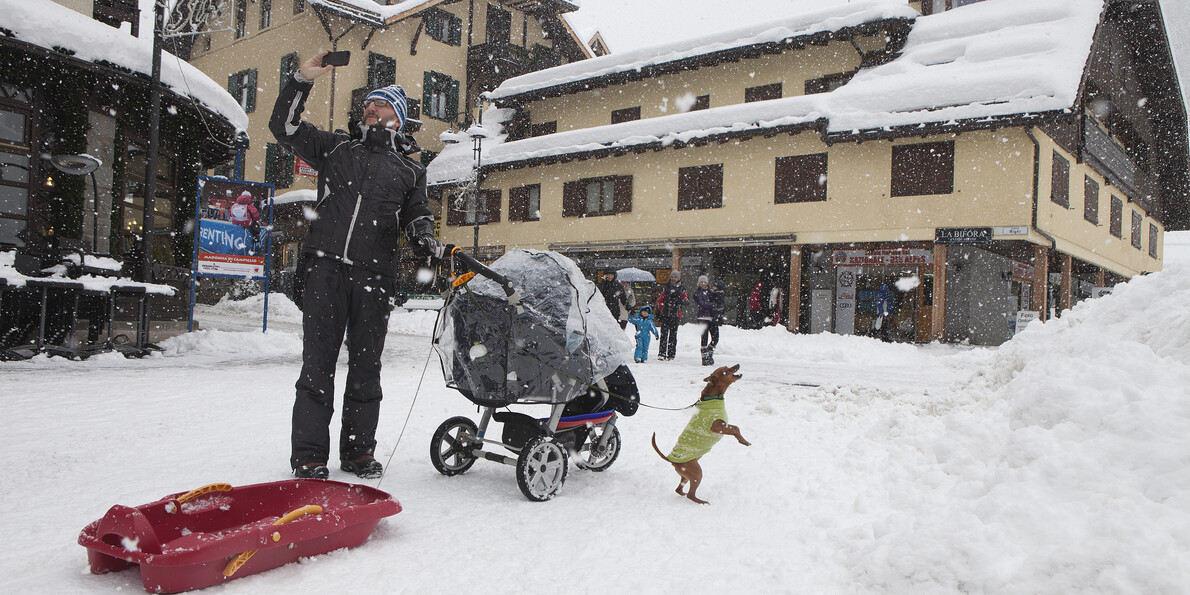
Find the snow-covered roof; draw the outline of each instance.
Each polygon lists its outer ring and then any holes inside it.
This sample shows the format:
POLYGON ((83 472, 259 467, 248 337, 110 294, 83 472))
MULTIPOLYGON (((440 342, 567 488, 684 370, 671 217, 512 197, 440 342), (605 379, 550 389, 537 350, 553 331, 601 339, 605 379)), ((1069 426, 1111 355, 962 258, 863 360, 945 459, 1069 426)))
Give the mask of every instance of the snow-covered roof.
MULTIPOLYGON (((484 141, 482 160, 484 167, 537 158, 647 145, 667 145, 727 133, 795 126, 813 126, 828 135, 843 137, 863 131, 964 122, 1060 111, 1073 108, 1103 5, 1103 0, 1000 0, 970 5, 930 16, 918 17, 898 58, 858 73, 851 81, 831 92, 726 106, 530 138, 512 142, 484 141)), ((588 74, 613 69, 614 54, 511 79, 494 92, 504 97, 530 89, 529 76, 542 86, 576 80, 578 67, 600 62, 588 74), (549 73, 565 69, 572 74, 557 76, 549 73)), ((430 184, 443 184, 468 177, 470 144, 448 147, 429 167, 430 184)), ((511 116, 511 110, 492 110, 490 126, 511 116)), ((642 63, 642 52, 632 52, 624 63, 635 69, 642 63)), ((716 52, 720 46, 704 37, 697 48, 716 52)))
MULTIPOLYGON (((148 76, 151 72, 152 36, 135 37, 48 0, 0 0, 0 14, 4 15, 0 28, 17 40, 57 52, 67 51, 74 59, 98 63, 107 63, 148 76)), ((249 122, 248 117, 240 105, 222 86, 193 66, 167 52, 162 53, 161 80, 171 92, 194 99, 213 112, 224 117, 238 130, 246 130, 249 122)))
POLYGON ((429 5, 440 3, 444 0, 397 0, 390 5, 381 4, 373 0, 308 0, 309 4, 324 7, 348 17, 357 19, 378 26, 384 26, 408 16, 414 12, 429 5))
POLYGON ((897 18, 911 19, 919 14, 904 1, 886 0, 864 0, 812 12, 802 13, 764 23, 666 43, 632 51, 611 54, 530 73, 507 80, 489 95, 494 99, 502 99, 524 93, 614 74, 629 72, 699 56, 761 44, 779 42, 786 39, 839 30, 881 20, 897 18))

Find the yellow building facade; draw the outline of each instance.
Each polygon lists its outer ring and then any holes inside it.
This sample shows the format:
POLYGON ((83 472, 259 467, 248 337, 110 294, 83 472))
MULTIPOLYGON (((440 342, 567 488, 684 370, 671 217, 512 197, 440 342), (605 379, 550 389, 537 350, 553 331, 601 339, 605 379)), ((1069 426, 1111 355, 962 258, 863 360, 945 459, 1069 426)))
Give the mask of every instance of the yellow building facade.
MULTIPOLYGON (((444 239, 490 259, 511 248, 556 249, 570 256, 592 275, 629 266, 652 270, 663 283, 670 270, 681 269, 689 291, 700 274, 728 282, 729 321, 747 326, 775 322, 796 331, 871 334, 894 340, 999 343, 1013 334, 1019 315, 1049 317, 1134 275, 1160 270, 1165 220, 1186 201, 1185 114, 1126 109, 1144 93, 1155 109, 1181 105, 1180 95, 1157 97, 1172 69, 1140 63, 1138 46, 1122 53, 1135 28, 1155 21, 1126 17, 1117 2, 1075 4, 1060 27, 1082 26, 1091 49, 1040 69, 1073 68, 1069 102, 1042 109, 1017 97, 947 98, 977 66, 935 75, 919 56, 940 46, 912 33, 961 26, 972 10, 996 11, 994 1, 925 18, 878 2, 821 14, 820 20, 772 24, 794 32, 771 39, 735 41, 714 38, 623 56, 618 67, 610 56, 512 79, 493 92, 502 134, 482 149, 479 199, 451 185, 466 158, 448 153, 430 169, 446 199, 444 239), (1108 90, 1114 93, 1114 111, 1094 104, 1108 90), (1119 76, 1121 59, 1146 82, 1119 76), (1155 123, 1163 117, 1183 122, 1180 130, 1155 123), (1157 154, 1174 156, 1173 166, 1160 165, 1157 154)), ((979 39, 947 43, 972 55, 979 39)), ((637 286, 638 304, 654 287, 637 286)))

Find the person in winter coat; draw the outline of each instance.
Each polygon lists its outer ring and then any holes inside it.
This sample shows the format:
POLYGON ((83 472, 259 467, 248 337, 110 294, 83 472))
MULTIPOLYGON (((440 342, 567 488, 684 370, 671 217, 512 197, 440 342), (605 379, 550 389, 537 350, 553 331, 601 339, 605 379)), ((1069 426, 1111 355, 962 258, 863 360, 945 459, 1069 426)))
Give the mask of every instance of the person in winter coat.
POLYGON ((648 306, 643 306, 639 311, 630 315, 628 319, 636 328, 636 349, 633 360, 637 363, 644 363, 647 359, 651 338, 650 334, 653 336, 658 336, 658 331, 651 318, 651 308, 648 306))
POLYGON ((252 250, 255 251, 261 242, 259 236, 261 215, 250 192, 244 191, 237 198, 227 211, 228 222, 244 228, 250 233, 253 243, 252 250))
POLYGON ((783 294, 781 290, 778 286, 774 285, 769 292, 768 305, 768 324, 775 326, 780 325, 783 318, 783 310, 782 306, 783 298, 783 294))
POLYGON ((698 306, 698 318, 705 327, 701 337, 701 352, 703 365, 714 365, 713 354, 719 339, 719 327, 723 322, 725 307, 724 282, 716 280, 709 289, 705 288, 705 276, 700 278, 699 288, 695 293, 695 300, 698 306))
POLYGON ((748 319, 747 323, 749 328, 759 328, 764 325, 764 320, 765 316, 764 312, 765 304, 763 296, 763 281, 758 281, 756 285, 749 295, 748 302, 748 319))
POLYGON ((425 168, 406 155, 417 150, 402 131, 408 109, 403 88, 394 85, 373 90, 365 97, 363 119, 351 133, 321 131, 300 117, 315 80, 335 68, 321 65, 325 50, 306 60, 281 88, 268 125, 275 138, 318 171, 318 199, 305 243, 297 276, 303 286, 297 301, 303 310, 303 354, 293 410, 290 466, 298 478, 327 478, 330 451, 329 426, 334 409, 334 379, 338 355, 346 333, 348 365, 338 449, 342 469, 364 478, 379 478, 384 468, 373 456, 381 398, 380 365, 392 300, 397 293, 398 247, 401 232, 420 254, 441 258, 446 246, 433 237, 433 218, 427 200, 425 168))
POLYGON ((658 297, 657 319, 660 326, 660 339, 658 361, 668 361, 674 358, 676 350, 676 343, 677 329, 680 322, 682 308, 690 301, 680 282, 681 278, 681 271, 675 270, 670 273, 669 281, 662 289, 658 297))
POLYGON ((625 329, 628 321, 621 319, 621 307, 628 308, 627 296, 621 284, 616 281, 616 272, 609 271, 603 274, 603 280, 597 285, 612 316, 618 320, 622 329, 625 329))

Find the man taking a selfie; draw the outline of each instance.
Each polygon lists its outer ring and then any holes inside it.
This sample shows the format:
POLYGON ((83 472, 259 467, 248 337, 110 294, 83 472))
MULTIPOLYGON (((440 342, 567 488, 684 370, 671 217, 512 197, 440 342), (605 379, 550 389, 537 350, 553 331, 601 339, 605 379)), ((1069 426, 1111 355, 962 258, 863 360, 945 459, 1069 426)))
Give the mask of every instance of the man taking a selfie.
POLYGON ((417 150, 403 132, 407 110, 405 91, 397 84, 373 90, 365 98, 363 120, 349 133, 323 131, 300 119, 315 80, 336 67, 323 61, 324 50, 303 63, 280 91, 268 126, 276 139, 317 170, 317 199, 296 275, 304 287, 297 302, 303 311, 303 361, 293 409, 290 464, 296 478, 329 478, 329 427, 334 409, 334 380, 337 358, 346 333, 348 365, 338 452, 341 469, 364 478, 380 477, 384 466, 374 458, 375 436, 381 398, 380 370, 388 319, 397 290, 399 233, 422 255, 441 257, 444 246, 433 235, 433 218, 427 203, 425 168, 406 155, 417 150))

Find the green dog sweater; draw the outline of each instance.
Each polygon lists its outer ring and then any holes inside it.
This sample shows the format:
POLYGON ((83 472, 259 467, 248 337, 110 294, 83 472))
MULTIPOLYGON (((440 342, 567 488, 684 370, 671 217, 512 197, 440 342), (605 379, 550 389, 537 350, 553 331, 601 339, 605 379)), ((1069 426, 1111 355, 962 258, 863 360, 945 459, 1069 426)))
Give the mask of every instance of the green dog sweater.
POLYGON ((700 400, 696 405, 697 411, 679 437, 673 450, 667 459, 675 463, 684 463, 700 457, 708 453, 723 436, 710 430, 716 420, 722 420, 726 424, 728 420, 724 401, 720 394, 708 400, 700 400))

